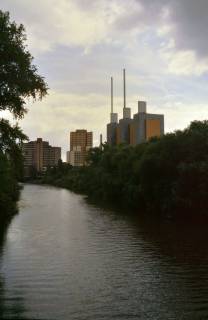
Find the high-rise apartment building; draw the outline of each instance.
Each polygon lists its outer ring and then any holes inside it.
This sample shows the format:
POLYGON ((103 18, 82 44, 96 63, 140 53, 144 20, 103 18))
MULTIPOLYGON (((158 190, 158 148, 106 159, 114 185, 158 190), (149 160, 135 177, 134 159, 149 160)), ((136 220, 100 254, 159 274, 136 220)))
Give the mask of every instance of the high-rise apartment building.
POLYGON ((52 167, 58 164, 58 162, 61 158, 61 148, 59 147, 53 147, 49 145, 49 142, 41 140, 43 139, 38 137, 36 141, 32 141, 23 144, 23 145, 24 167, 26 176, 30 176, 32 170, 34 170, 38 172, 43 172, 48 167, 52 167))
POLYGON ((93 133, 91 132, 87 132, 87 130, 81 129, 82 130, 77 130, 74 132, 70 132, 70 151, 67 152, 67 162, 71 164, 73 166, 81 166, 85 165, 86 161, 86 157, 88 152, 93 146, 93 133))

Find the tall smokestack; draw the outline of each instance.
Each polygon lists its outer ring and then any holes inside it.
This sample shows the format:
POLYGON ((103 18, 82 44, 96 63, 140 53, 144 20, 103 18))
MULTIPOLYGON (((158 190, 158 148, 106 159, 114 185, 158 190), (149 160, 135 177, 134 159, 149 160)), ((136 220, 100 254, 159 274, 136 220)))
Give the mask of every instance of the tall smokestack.
POLYGON ((130 119, 131 117, 131 109, 126 107, 126 76, 125 69, 123 69, 123 82, 124 96, 124 100, 123 115, 123 119, 130 119))
POLYGON ((124 97, 124 110, 126 107, 126 78, 125 69, 123 69, 123 83, 124 97))
POLYGON ((110 119, 110 123, 117 123, 118 121, 118 117, 117 113, 114 113, 113 110, 113 77, 111 77, 111 108, 110 119))
POLYGON ((113 77, 111 77, 111 113, 113 113, 113 77))

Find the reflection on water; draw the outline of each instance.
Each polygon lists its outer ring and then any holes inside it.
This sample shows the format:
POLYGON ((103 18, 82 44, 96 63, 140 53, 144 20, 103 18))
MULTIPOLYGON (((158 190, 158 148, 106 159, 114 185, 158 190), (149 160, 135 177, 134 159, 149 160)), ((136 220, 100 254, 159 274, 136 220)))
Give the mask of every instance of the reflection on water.
POLYGON ((92 319, 166 319, 208 319, 208 237, 206 225, 198 227, 175 224, 168 222, 160 223, 151 219, 145 220, 100 209, 86 203, 83 198, 66 190, 32 185, 26 185, 22 193, 22 199, 20 203, 20 213, 13 220, 8 230, 6 240, 2 245, 0 264, 0 319, 51 319, 75 319, 79 320, 92 319))
MULTIPOLYGON (((5 292, 5 281, 1 273, 0 278, 0 319, 18 319, 27 320, 27 318, 23 317, 23 315, 25 311, 24 306, 24 302, 23 297, 19 298, 20 297, 15 297, 15 299, 8 297, 7 296, 5 292)), ((4 246, 6 238, 7 232, 7 230, 11 221, 10 222, 10 218, 8 221, 0 221, 0 267, 2 267, 2 261, 4 253, 4 246)))

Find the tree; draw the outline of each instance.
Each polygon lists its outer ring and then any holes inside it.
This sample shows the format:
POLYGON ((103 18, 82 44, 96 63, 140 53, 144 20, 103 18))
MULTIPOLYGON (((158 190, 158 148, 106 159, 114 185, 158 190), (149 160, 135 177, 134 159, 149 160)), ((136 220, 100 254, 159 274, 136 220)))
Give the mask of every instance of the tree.
POLYGON ((25 105, 26 101, 25 98, 31 97, 34 99, 43 97, 47 92, 47 86, 44 80, 44 78, 38 75, 36 66, 32 64, 33 58, 29 52, 25 43, 26 37, 24 26, 22 24, 18 26, 15 22, 10 22, 9 13, 0 11, 0 40, 1 38, 0 47, 0 110, 9 110, 17 117, 22 117, 26 111, 25 105))
MULTIPOLYGON (((36 66, 32 64, 33 58, 27 49, 26 43, 26 36, 24 27, 21 23, 19 26, 14 22, 10 22, 9 12, 3 12, 0 9, 0 88, 0 111, 7 110, 11 112, 15 118, 22 118, 26 111, 25 105, 27 98, 40 99, 47 94, 47 89, 48 89, 43 77, 38 75, 36 66)), ((1 119, 0 122, 0 150, 5 153, 11 153, 10 149, 17 141, 22 142, 26 138, 18 126, 11 127, 8 121, 1 119)))
MULTIPOLYGON (((9 111, 17 119, 22 118, 26 112, 26 103, 28 98, 32 98, 34 100, 43 98, 47 93, 48 88, 43 77, 40 76, 37 71, 37 67, 33 63, 33 58, 27 49, 26 42, 26 35, 24 27, 22 24, 18 25, 14 22, 10 22, 10 17, 8 12, 4 12, 0 10, 0 93, 0 111, 9 111)), ((20 174, 23 161, 22 152, 22 144, 27 138, 17 124, 12 126, 10 125, 9 121, 2 118, 0 122, 0 185, 3 181, 5 186, 4 191, 0 192, 0 208, 5 208, 12 199, 17 200, 10 194, 17 186, 17 180, 20 174)))

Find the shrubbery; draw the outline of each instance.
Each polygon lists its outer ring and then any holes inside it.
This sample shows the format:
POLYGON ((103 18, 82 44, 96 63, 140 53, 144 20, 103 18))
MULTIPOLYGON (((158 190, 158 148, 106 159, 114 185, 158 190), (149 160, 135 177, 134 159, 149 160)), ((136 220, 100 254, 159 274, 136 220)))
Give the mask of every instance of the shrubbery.
POLYGON ((0 154, 0 182, 1 180, 0 187, 0 219, 3 218, 7 217, 14 213, 16 209, 16 202, 18 198, 19 192, 19 190, 16 178, 10 163, 6 157, 1 151, 0 154))
POLYGON ((83 193, 94 199, 116 203, 121 206, 137 209, 141 209, 156 214, 162 214, 170 216, 177 213, 184 214, 182 213, 208 214, 208 121, 194 121, 185 130, 167 134, 160 138, 155 138, 148 142, 134 147, 123 145, 112 147, 104 145, 102 150, 98 148, 93 148, 89 155, 88 162, 88 166, 81 168, 73 168, 68 165, 60 163, 58 167, 47 171, 44 182, 49 183, 68 188, 77 192, 83 193))

